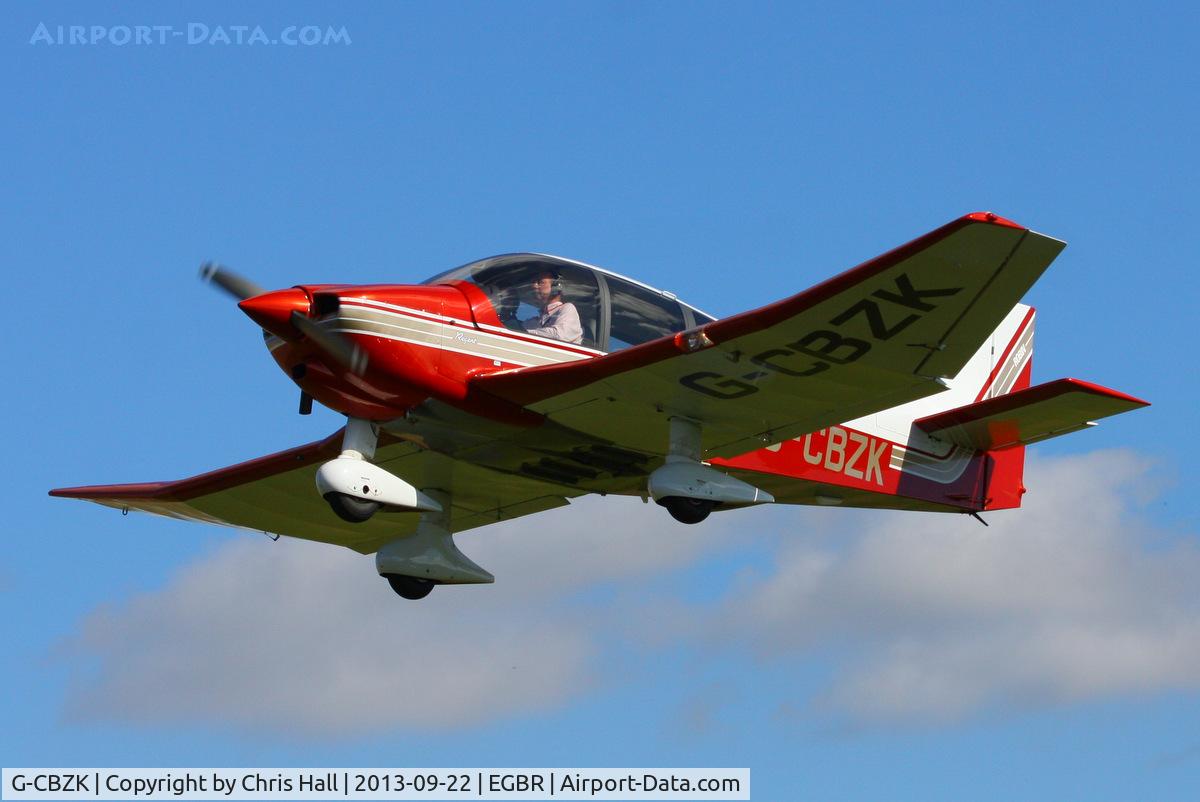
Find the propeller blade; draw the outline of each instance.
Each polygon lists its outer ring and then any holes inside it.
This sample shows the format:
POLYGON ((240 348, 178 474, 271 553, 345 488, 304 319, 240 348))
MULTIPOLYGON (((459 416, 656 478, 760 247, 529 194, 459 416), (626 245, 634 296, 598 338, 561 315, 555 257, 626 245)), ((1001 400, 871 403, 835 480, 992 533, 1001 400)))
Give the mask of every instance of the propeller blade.
POLYGON ((363 375, 367 365, 367 354, 355 343, 337 333, 324 329, 312 319, 296 311, 292 311, 290 318, 291 324, 335 362, 356 375, 363 375))
POLYGON ((200 275, 202 279, 219 287, 239 300, 243 300, 263 294, 265 290, 253 282, 235 273, 222 265, 210 261, 201 264, 200 275))

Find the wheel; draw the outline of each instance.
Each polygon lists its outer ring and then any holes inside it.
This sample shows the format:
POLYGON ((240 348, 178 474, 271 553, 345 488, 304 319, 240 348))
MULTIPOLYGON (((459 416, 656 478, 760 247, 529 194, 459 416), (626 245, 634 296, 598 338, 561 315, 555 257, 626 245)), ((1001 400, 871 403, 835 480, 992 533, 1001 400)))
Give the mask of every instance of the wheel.
POLYGON ((716 504, 712 501, 682 497, 668 497, 663 499, 659 503, 666 508, 671 516, 676 520, 685 524, 697 524, 706 519, 716 504))
POLYGON ((414 577, 393 574, 385 575, 393 591, 405 599, 418 600, 428 596, 436 583, 430 580, 414 577))
POLYGON ((334 513, 347 522, 358 523, 367 521, 381 507, 380 503, 364 499, 359 499, 343 493, 331 492, 324 496, 334 513))

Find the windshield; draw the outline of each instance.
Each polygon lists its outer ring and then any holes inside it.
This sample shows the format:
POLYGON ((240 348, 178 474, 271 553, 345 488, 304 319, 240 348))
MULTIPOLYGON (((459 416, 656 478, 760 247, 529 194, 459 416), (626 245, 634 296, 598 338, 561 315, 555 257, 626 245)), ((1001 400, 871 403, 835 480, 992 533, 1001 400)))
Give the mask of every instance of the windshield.
POLYGON ((511 254, 477 261, 436 275, 422 283, 439 284, 466 281, 482 289, 503 326, 513 330, 607 351, 615 351, 685 330, 689 327, 712 321, 712 317, 680 303, 671 295, 599 269, 555 257, 532 254, 511 254), (534 283, 548 276, 556 294, 555 299, 568 308, 555 314, 556 306, 548 310, 544 289, 540 295, 534 283), (577 328, 573 319, 578 315, 577 328))
POLYGON ((445 272, 424 282, 428 284, 468 281, 482 289, 502 324, 512 330, 591 348, 599 348, 600 293, 594 273, 581 266, 549 258, 521 255, 487 259, 445 272))

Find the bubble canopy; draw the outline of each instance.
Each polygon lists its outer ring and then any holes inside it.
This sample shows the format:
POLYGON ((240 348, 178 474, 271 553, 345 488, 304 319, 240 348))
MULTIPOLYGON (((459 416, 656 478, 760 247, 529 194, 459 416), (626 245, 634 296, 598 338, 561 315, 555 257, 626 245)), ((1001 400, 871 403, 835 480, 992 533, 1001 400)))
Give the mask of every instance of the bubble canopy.
POLYGON ((678 332, 715 319, 711 316, 681 302, 673 295, 604 269, 560 257, 531 253, 516 253, 482 259, 442 273, 421 283, 429 285, 467 282, 482 290, 500 322, 515 331, 525 331, 527 321, 535 320, 541 313, 534 294, 533 282, 548 274, 560 284, 562 302, 575 306, 583 332, 581 346, 609 353, 678 332))

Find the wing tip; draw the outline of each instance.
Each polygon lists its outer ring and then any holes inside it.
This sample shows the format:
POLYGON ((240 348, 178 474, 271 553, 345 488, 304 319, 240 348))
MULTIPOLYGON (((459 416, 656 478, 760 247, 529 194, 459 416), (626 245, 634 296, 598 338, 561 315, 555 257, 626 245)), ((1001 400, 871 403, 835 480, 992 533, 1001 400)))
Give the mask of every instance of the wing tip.
POLYGON ((142 483, 136 484, 84 486, 51 489, 47 494, 52 497, 90 500, 127 498, 132 499, 147 499, 162 495, 165 489, 169 487, 171 483, 142 483))
POLYGON ((980 211, 964 215, 962 219, 965 221, 982 222, 1026 231, 1026 227, 1021 225, 1010 219, 998 215, 989 211, 980 211))
POLYGON ((59 498, 87 498, 86 491, 90 488, 84 487, 67 487, 65 488, 54 488, 48 491, 48 496, 59 498))

